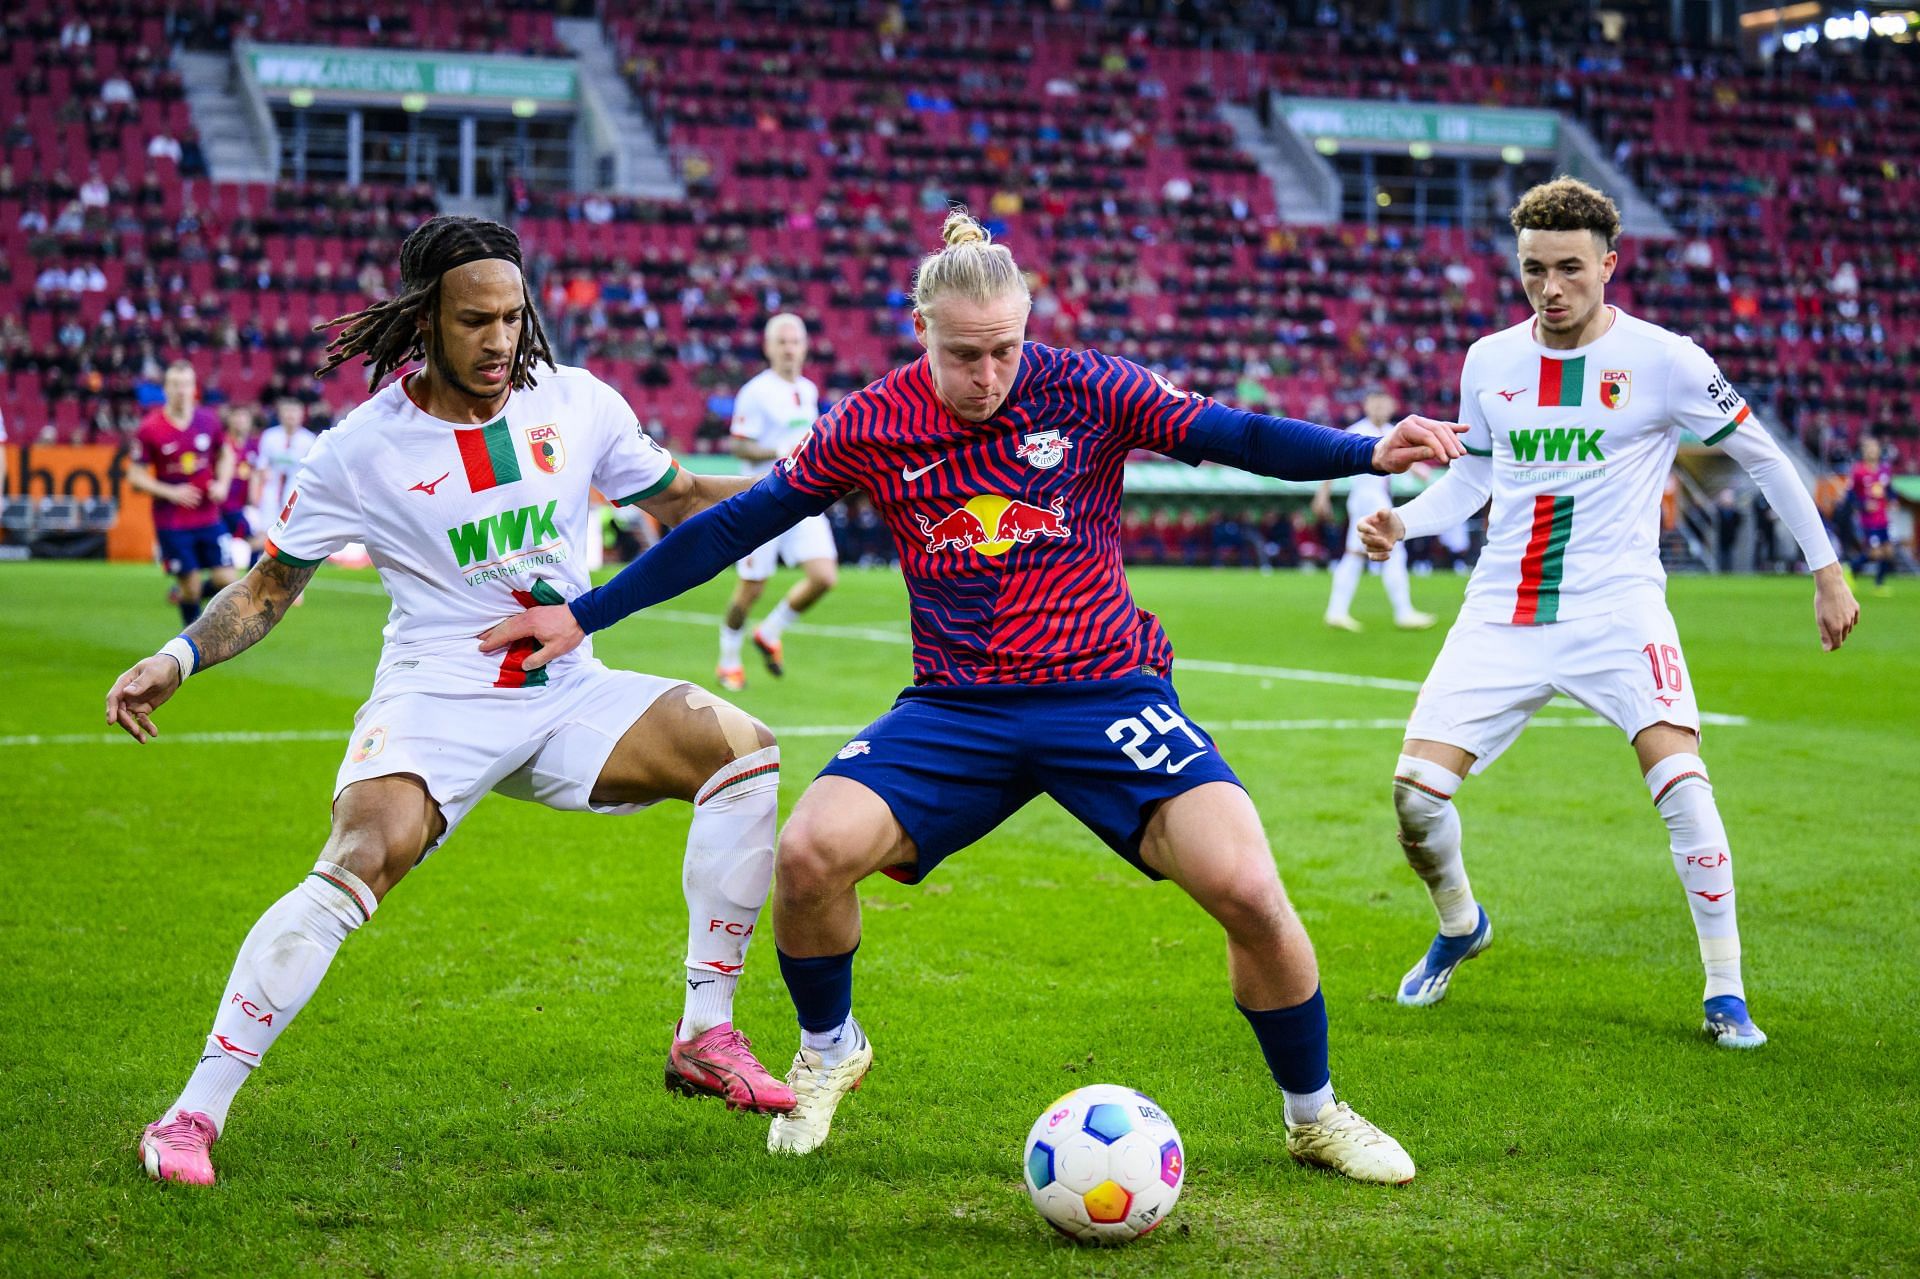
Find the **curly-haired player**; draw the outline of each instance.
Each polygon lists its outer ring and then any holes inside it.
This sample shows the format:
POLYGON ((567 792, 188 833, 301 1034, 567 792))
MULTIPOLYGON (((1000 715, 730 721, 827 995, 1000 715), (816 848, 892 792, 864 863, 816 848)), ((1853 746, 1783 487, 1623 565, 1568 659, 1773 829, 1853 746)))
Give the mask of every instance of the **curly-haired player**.
POLYGON ((1585 183, 1564 177, 1529 190, 1512 210, 1521 276, 1533 317, 1475 343, 1465 359, 1460 396, 1468 456, 1407 506, 1370 515, 1359 526, 1372 559, 1383 560, 1401 539, 1437 533, 1492 501, 1487 540, 1460 614, 1417 699, 1393 780, 1400 843, 1439 913, 1439 933, 1399 986, 1399 1003, 1422 1007, 1442 1000, 1460 964, 1491 943, 1491 922, 1470 891, 1461 856, 1461 823, 1453 801, 1468 772, 1480 773, 1516 739, 1535 712, 1557 694, 1569 695, 1621 729, 1632 743, 1654 805, 1669 830, 1672 857, 1693 916, 1705 971, 1705 1032, 1720 1046, 1746 1049, 1766 1042, 1744 1002, 1730 845, 1699 750, 1697 695, 1666 600, 1658 548, 1660 496, 1684 431, 1726 452, 1750 474, 1795 537, 1815 578, 1816 619, 1823 648, 1838 649, 1859 612, 1812 500, 1782 452, 1711 358, 1692 341, 1605 304, 1604 288, 1616 269, 1620 219, 1612 199, 1585 183))
POLYGON ((363 542, 394 602, 371 697, 358 713, 334 787, 331 832, 314 869, 260 918, 242 945, 199 1061, 182 1093, 140 1140, 141 1160, 154 1178, 211 1184, 210 1150, 240 1086, 315 991, 342 943, 490 790, 562 809, 626 814, 668 798, 694 804, 682 875, 690 914, 684 1014, 668 1053, 667 1086, 770 1114, 792 1109, 792 1092, 762 1068, 731 1023, 733 994, 772 873, 780 753, 770 732, 751 717, 687 682, 603 667, 587 650, 538 669, 524 665, 532 643, 483 658, 471 638, 505 611, 585 591, 590 486, 675 525, 738 490, 741 482, 695 478, 640 432, 634 413, 613 390, 582 369, 554 366, 520 267, 520 244, 510 228, 471 217, 436 217, 414 231, 401 248, 402 293, 345 319, 321 373, 362 357, 372 389, 416 359, 422 365, 387 384, 312 446, 270 530, 263 559, 177 638, 118 678, 107 698, 107 719, 143 742, 156 735, 150 717, 195 671, 235 657, 273 630, 324 559, 349 542, 363 542))

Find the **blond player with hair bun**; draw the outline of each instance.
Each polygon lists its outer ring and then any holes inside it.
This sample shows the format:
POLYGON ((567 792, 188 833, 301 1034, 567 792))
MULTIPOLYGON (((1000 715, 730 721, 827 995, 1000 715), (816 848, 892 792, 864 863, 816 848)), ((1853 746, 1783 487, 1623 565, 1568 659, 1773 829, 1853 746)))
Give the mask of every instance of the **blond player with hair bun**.
POLYGON ((1452 427, 1409 417, 1378 440, 1219 406, 1128 360, 1026 342, 1029 291, 1013 254, 961 208, 942 224, 943 247, 920 261, 912 290, 914 331, 927 354, 839 402, 798 449, 753 488, 687 521, 613 581, 567 608, 534 609, 493 628, 487 646, 537 637, 535 663, 570 650, 584 635, 705 581, 746 548, 758 545, 856 489, 867 492, 900 551, 915 646, 913 688, 840 750, 796 804, 779 843, 774 906, 776 943, 803 1034, 789 1076, 796 1108, 770 1127, 770 1149, 804 1155, 826 1140, 835 1111, 872 1065, 874 1050, 852 1012, 853 955, 862 938, 857 883, 876 872, 914 883, 1045 793, 1140 873, 1174 881, 1224 927, 1229 987, 1283 1096, 1284 1147, 1293 1157, 1366 1182, 1405 1183, 1416 1169, 1398 1142, 1333 1096, 1328 1060, 1328 1021, 1311 944, 1281 885, 1258 813, 1211 738, 1183 713, 1171 677, 1173 650, 1157 619, 1133 603, 1118 545, 1124 459, 1137 448, 1303 480, 1390 470, 1461 455, 1452 427))

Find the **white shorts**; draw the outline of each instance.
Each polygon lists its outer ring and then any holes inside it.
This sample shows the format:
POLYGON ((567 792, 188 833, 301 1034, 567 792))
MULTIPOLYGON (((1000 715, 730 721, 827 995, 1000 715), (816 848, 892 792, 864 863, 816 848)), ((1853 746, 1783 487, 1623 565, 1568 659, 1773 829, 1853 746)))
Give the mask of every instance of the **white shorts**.
POLYGON ((1700 719, 1692 678, 1686 667, 1674 622, 1662 599, 1628 602, 1614 612, 1542 625, 1517 625, 1462 617, 1454 624, 1419 694, 1405 736, 1453 745, 1476 756, 1471 772, 1482 771, 1520 736, 1533 714, 1557 693, 1567 695, 1633 738, 1654 723, 1669 723, 1699 733, 1700 719))
POLYGON ((563 810, 621 814, 639 811, 647 804, 595 805, 590 793, 618 741, 661 695, 686 682, 594 665, 575 672, 559 687, 492 690, 456 695, 410 692, 371 699, 356 714, 353 736, 336 778, 334 798, 355 782, 406 773, 422 779, 446 822, 437 849, 489 791, 563 810))
POLYGON ((756 549, 737 563, 737 571, 740 578, 750 581, 763 581, 770 578, 780 563, 793 566, 815 559, 837 560, 837 553, 829 521, 825 515, 816 515, 803 520, 774 540, 756 549))

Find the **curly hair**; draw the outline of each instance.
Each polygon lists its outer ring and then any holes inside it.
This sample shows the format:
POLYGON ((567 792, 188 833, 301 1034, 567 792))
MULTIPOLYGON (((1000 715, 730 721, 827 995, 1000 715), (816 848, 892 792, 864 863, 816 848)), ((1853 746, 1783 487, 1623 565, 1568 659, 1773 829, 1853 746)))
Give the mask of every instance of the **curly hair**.
POLYGON ((1572 177, 1562 176, 1533 187, 1523 194, 1510 212, 1509 221, 1516 232, 1528 230, 1553 231, 1586 230, 1600 236, 1609 251, 1616 247, 1621 231, 1620 213, 1614 201, 1596 187, 1572 177))
MULTIPOLYGON (((521 246, 515 231, 500 223, 476 217, 443 215, 428 220, 408 235, 400 248, 400 292, 359 311, 314 325, 316 332, 339 328, 315 377, 323 377, 350 360, 361 356, 369 367, 368 388, 371 393, 395 370, 438 349, 437 313, 442 280, 447 271, 474 261, 498 258, 521 267, 521 246), (418 321, 424 317, 429 322, 423 335, 418 321)), ((523 278, 524 316, 519 341, 509 367, 509 386, 522 390, 538 384, 532 370, 536 360, 554 368, 555 360, 528 287, 523 278)))

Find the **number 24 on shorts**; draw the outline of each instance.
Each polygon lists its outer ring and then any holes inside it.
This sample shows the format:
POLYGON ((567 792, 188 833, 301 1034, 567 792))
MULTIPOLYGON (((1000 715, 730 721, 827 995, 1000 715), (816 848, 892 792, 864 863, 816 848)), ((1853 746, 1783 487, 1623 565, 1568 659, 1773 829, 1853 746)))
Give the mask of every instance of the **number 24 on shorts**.
POLYGON ((1158 770, 1165 763, 1168 774, 1176 774, 1190 762, 1206 753, 1207 744, 1184 718, 1166 703, 1144 707, 1139 715, 1122 718, 1109 725, 1104 732, 1108 740, 1117 743, 1139 770, 1146 771, 1158 770), (1198 749, 1169 765, 1173 751, 1164 743, 1156 744, 1150 752, 1141 749, 1156 736, 1163 738, 1177 731, 1183 734, 1198 749))

